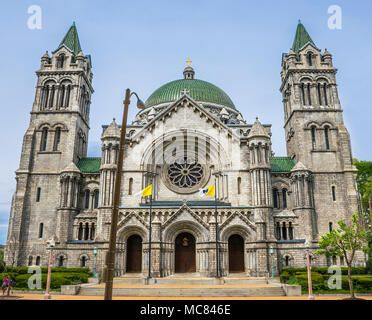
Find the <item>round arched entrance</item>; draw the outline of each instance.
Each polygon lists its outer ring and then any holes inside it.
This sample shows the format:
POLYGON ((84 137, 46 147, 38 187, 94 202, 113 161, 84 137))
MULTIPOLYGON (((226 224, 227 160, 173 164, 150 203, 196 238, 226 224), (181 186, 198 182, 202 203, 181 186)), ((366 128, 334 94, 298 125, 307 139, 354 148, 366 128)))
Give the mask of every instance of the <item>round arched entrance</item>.
POLYGON ((240 235, 234 234, 229 237, 228 242, 229 264, 229 271, 230 273, 239 272, 244 272, 244 240, 240 235))
POLYGON ((181 233, 176 237, 175 244, 175 273, 189 273, 196 272, 196 266, 195 243, 195 238, 189 233, 181 233))
POLYGON ((142 271, 142 238, 138 235, 131 235, 127 240, 127 253, 126 268, 126 272, 133 273, 138 273, 142 271))

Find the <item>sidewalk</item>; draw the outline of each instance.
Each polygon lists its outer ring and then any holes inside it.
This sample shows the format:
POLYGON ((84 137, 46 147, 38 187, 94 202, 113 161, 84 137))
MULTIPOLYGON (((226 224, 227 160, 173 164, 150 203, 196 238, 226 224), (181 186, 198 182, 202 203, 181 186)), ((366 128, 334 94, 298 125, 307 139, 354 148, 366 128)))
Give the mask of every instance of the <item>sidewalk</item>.
MULTIPOLYGON (((273 297, 144 297, 114 296, 112 300, 308 300, 307 294, 302 296, 294 297, 281 296, 273 297)), ((52 294, 52 300, 104 300, 103 296, 90 296, 70 295, 52 294)), ((30 294, 16 293, 8 298, 12 299, 12 300, 16 299, 33 300, 44 300, 44 294, 30 294)), ((345 295, 343 296, 315 296, 315 300, 341 300, 350 296, 345 295)), ((356 296, 368 300, 372 300, 372 295, 366 296, 360 295, 362 296, 356 296)), ((0 301, 8 300, 7 298, 3 299, 0 295, 0 301)))

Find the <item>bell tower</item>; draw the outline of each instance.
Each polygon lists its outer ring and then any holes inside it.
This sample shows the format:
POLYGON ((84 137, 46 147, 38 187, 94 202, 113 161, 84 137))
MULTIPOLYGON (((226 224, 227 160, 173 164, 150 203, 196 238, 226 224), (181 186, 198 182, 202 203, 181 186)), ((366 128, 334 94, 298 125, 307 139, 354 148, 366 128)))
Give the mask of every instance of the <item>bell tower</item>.
MULTIPOLYGON (((350 137, 343 121, 343 112, 338 95, 336 76, 337 70, 333 65, 332 55, 326 49, 322 52, 316 45, 302 23, 299 20, 293 45, 289 52, 282 55, 281 88, 284 111, 284 126, 286 137, 287 155, 293 157, 296 163, 301 163, 313 177, 314 202, 318 219, 325 221, 318 221, 320 234, 328 232, 328 224, 344 218, 348 218, 357 211, 356 170, 353 164, 350 137)), ((318 227, 313 226, 313 232, 318 227)))
POLYGON ((91 59, 89 55, 83 55, 75 23, 73 23, 57 48, 50 57, 47 51, 42 57, 40 69, 36 71, 37 77, 36 93, 32 107, 29 127, 24 136, 19 169, 16 172, 16 190, 13 198, 9 224, 7 244, 11 241, 17 243, 17 252, 5 252, 5 258, 9 260, 9 254, 15 256, 15 265, 25 265, 35 262, 35 258, 44 256, 45 241, 56 236, 63 241, 69 239, 71 232, 70 228, 71 214, 62 215, 58 213, 61 207, 75 213, 78 203, 78 183, 80 174, 75 165, 79 159, 86 156, 89 128, 90 98, 93 92, 92 83, 91 59), (74 170, 68 170, 68 181, 62 180, 60 174, 65 175, 66 168, 74 170))
POLYGON ((62 169, 72 162, 76 163, 81 158, 86 156, 89 128, 90 98, 93 92, 92 83, 91 59, 89 55, 85 56, 82 51, 75 23, 73 23, 56 50, 52 52, 52 57, 46 52, 41 59, 41 67, 36 73, 38 77, 35 98, 31 114, 31 125, 35 127, 36 133, 36 143, 41 143, 36 148, 37 152, 59 153, 58 164, 55 169, 62 169))

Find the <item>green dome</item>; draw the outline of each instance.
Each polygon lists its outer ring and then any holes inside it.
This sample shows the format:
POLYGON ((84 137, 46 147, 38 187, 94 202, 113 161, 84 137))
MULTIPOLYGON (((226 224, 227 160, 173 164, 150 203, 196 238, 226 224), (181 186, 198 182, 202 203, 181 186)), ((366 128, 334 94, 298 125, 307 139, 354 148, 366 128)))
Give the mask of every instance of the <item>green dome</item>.
POLYGON ((151 94, 151 96, 147 99, 146 103, 146 107, 150 107, 161 104, 169 102, 170 103, 175 101, 183 95, 182 91, 186 89, 189 96, 195 100, 199 102, 211 103, 226 106, 231 108, 235 108, 234 104, 226 93, 222 90, 216 86, 208 82, 202 80, 194 79, 180 79, 168 83, 162 86, 151 94))

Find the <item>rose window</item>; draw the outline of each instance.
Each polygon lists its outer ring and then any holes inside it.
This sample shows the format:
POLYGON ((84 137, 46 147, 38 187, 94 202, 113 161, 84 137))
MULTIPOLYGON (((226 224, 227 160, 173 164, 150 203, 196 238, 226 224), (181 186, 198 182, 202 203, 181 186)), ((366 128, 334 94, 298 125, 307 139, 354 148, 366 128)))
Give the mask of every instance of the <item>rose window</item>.
POLYGON ((180 188, 191 188, 195 186, 200 183, 204 175, 204 171, 202 165, 196 162, 190 163, 185 159, 182 164, 176 162, 170 165, 168 169, 168 178, 172 184, 180 188))

